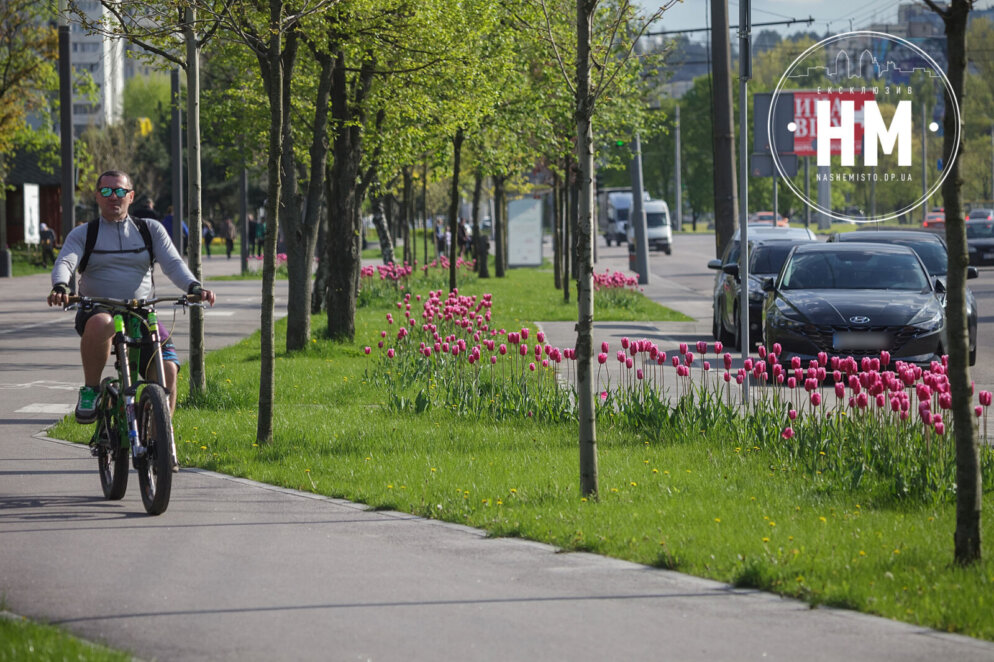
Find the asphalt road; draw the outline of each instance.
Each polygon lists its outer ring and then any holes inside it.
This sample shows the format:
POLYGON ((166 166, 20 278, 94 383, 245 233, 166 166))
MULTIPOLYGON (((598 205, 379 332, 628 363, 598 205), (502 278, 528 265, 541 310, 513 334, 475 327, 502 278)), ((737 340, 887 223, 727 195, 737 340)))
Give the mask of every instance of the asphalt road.
MULTIPOLYGON (((186 468, 175 477, 170 508, 162 517, 146 517, 134 486, 121 502, 103 501, 94 462, 86 448, 45 438, 43 430, 74 404, 80 372, 71 315, 46 308, 47 279, 31 277, 0 281, 0 593, 7 610, 68 628, 81 636, 133 652, 138 658, 169 660, 658 660, 994 660, 994 645, 842 610, 819 608, 766 594, 584 553, 560 553, 548 546, 515 539, 490 539, 481 531, 393 512, 371 512, 358 505, 186 468)), ((258 281, 218 283, 219 303, 206 320, 211 346, 228 342, 258 327, 258 281)), ((679 246, 674 260, 696 262, 679 246)), ((673 296, 691 291, 677 282, 673 296)))

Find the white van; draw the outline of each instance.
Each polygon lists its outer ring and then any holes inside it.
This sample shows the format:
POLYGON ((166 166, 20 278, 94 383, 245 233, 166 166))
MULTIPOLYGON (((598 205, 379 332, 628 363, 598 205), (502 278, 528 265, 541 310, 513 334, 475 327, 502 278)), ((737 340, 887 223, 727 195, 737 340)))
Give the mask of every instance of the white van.
POLYGON ((614 242, 620 246, 626 239, 626 232, 630 212, 633 201, 633 194, 629 192, 612 192, 607 195, 607 226, 604 239, 609 247, 614 242))
MULTIPOLYGON (((647 233, 647 242, 649 249, 661 250, 670 256, 672 250, 672 233, 670 212, 667 203, 662 200, 648 200, 643 203, 646 217, 647 233)), ((635 239, 634 228, 628 223, 627 240, 630 246, 635 246, 635 239)))

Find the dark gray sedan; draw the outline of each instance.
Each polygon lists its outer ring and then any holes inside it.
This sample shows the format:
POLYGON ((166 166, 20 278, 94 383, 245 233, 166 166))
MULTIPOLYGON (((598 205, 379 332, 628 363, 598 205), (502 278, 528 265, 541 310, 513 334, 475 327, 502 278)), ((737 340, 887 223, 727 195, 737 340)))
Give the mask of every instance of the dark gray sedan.
POLYGON ((799 245, 794 249, 776 280, 768 279, 763 286, 769 294, 764 307, 764 340, 768 348, 780 343, 784 358, 798 356, 804 361, 816 358, 820 352, 841 356, 877 356, 886 349, 895 360, 924 365, 942 356, 945 327, 944 307, 938 296, 942 288, 928 272, 915 251, 905 246, 848 242, 820 244, 816 243, 799 245))

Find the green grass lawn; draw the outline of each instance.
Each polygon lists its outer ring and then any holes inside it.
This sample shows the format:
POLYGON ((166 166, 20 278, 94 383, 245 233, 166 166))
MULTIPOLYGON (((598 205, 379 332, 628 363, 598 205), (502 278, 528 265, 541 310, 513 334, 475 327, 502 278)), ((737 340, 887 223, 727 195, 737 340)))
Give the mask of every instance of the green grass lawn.
POLYGON ((72 660, 92 662, 124 662, 134 659, 131 655, 115 651, 77 639, 63 630, 51 626, 39 624, 15 617, 0 617, 0 662, 15 662, 25 660, 41 662, 58 662, 72 660))
MULTIPOLYGON (((881 498, 871 485, 841 488, 827 476, 777 462, 766 448, 781 442, 777 425, 712 424, 675 420, 647 430, 606 412, 598 421, 599 500, 580 498, 577 424, 549 422, 520 413, 499 419, 469 415, 458 406, 430 408, 420 414, 398 406, 383 386, 393 378, 391 365, 363 352, 364 345, 376 346, 388 312, 399 315, 392 298, 382 297, 357 312, 355 342, 324 341, 325 317, 315 316, 312 343, 306 351, 277 354, 275 440, 262 446, 255 443, 259 334, 208 357, 208 393, 195 403, 184 397, 175 421, 181 463, 275 484, 483 528, 494 535, 527 537, 570 550, 584 550, 800 598, 815 604, 840 606, 994 641, 994 563, 988 560, 966 569, 953 565, 954 504, 947 500, 929 503, 881 498)), ((576 319, 575 302, 563 303, 548 271, 512 270, 506 279, 466 279, 459 293, 493 293, 493 326, 514 329, 538 321, 576 319)), ((597 319, 663 319, 666 310, 647 302, 644 309, 598 308, 597 319)), ((90 430, 65 420, 53 429, 54 436, 85 442, 90 430)), ((985 496, 983 537, 993 540, 992 496, 985 496)), ((282 347, 285 321, 279 323, 276 347, 282 347)), ((431 381, 427 389, 444 389, 449 385, 431 381)), ((408 291, 421 292, 415 278, 408 291)))

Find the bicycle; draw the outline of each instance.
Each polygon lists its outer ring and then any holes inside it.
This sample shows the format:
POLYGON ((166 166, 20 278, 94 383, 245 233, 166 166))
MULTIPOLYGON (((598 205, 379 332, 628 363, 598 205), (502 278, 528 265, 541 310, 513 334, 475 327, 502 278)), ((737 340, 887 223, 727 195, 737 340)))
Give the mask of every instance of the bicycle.
POLYGON ((130 460, 138 475, 143 505, 149 515, 159 515, 168 508, 176 456, 168 398, 163 379, 164 371, 158 318, 154 304, 170 301, 179 306, 202 305, 199 295, 184 295, 177 298, 164 297, 149 299, 114 299, 73 295, 65 310, 101 308, 112 314, 115 333, 112 340, 117 376, 104 378, 101 382, 97 402, 96 428, 89 442, 92 454, 98 459, 99 474, 104 495, 107 500, 121 500, 126 493, 130 460), (144 371, 140 369, 140 350, 143 343, 151 344, 152 352, 144 371), (155 381, 147 379, 150 367, 154 367, 155 381), (143 334, 143 325, 149 334, 143 334))

